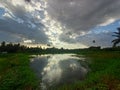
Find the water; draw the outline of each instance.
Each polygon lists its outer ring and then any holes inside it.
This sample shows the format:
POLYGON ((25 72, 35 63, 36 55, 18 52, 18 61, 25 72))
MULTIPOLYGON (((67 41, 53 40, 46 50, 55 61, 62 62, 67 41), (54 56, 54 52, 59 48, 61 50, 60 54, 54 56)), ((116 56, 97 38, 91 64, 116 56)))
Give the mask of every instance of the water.
POLYGON ((40 88, 41 86, 42 90, 46 90, 51 87, 56 87, 54 86, 61 85, 67 83, 72 83, 76 81, 77 80, 83 80, 88 71, 88 67, 86 63, 85 58, 83 56, 77 57, 75 55, 69 54, 56 54, 54 55, 36 55, 32 56, 35 57, 31 59, 31 66, 36 73, 37 77, 42 81, 40 84, 40 88))

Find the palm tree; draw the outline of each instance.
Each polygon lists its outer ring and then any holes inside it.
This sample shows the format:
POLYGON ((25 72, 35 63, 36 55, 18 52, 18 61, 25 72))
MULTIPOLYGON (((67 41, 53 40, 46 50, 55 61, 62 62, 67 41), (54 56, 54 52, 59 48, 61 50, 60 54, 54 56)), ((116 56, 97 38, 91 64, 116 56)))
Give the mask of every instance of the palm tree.
POLYGON ((117 28, 118 32, 114 32, 115 35, 111 35, 117 37, 116 39, 112 40, 113 46, 114 47, 116 47, 117 44, 120 43, 120 28, 117 28))

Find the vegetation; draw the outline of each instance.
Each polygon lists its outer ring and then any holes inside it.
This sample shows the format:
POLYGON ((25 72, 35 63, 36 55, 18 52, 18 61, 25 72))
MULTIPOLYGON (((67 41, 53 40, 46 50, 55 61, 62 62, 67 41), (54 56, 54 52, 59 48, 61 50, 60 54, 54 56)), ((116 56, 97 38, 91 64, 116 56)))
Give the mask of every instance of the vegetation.
POLYGON ((21 43, 16 44, 12 44, 11 42, 8 44, 7 45, 5 41, 4 40, 1 44, 0 48, 0 52, 2 52, 6 53, 4 52, 11 53, 24 52, 25 52, 25 51, 27 47, 26 47, 22 45, 19 44, 21 43))
MULTIPOLYGON (((76 54, 80 55, 84 55, 87 57, 87 61, 90 68, 90 71, 86 77, 85 80, 81 81, 79 81, 79 80, 74 83, 64 84, 66 85, 59 86, 53 89, 53 88, 50 90, 120 90, 120 55, 120 51, 114 51, 116 50, 111 51, 111 49, 105 50, 107 49, 102 49, 104 50, 86 50, 80 51, 76 54)), ((38 84, 39 81, 37 80, 35 75, 34 74, 29 65, 30 61, 29 60, 29 54, 25 53, 24 54, 18 53, 9 53, 7 54, 0 54, 0 90, 33 90, 37 88, 38 84)))
POLYGON ((118 32, 113 32, 116 34, 112 36, 118 37, 112 41, 113 45, 113 47, 116 47, 117 44, 120 43, 120 28, 117 28, 118 32))
POLYGON ((120 75, 120 51, 112 51, 114 52, 108 51, 86 51, 88 52, 84 51, 86 52, 81 52, 77 55, 81 54, 80 55, 82 54, 86 56, 87 58, 88 63, 91 70, 90 71, 86 77, 85 80, 81 81, 76 81, 75 83, 67 84, 60 86, 56 88, 50 90, 120 90, 120 77, 119 79, 120 75))
POLYGON ((0 90, 31 90, 35 89, 38 85, 38 79, 37 81, 36 77, 31 69, 29 65, 30 61, 29 60, 28 54, 0 54, 0 90))
POLYGON ((120 78, 119 80, 120 74, 120 47, 112 48, 105 48, 101 49, 100 47, 91 47, 87 49, 74 49, 72 50, 64 49, 48 48, 50 49, 26 48, 26 47, 15 44, 16 45, 11 44, 10 48, 14 47, 17 47, 15 50, 9 49, 9 48, 5 49, 10 45, 6 45, 4 41, 1 45, 1 51, 8 50, 12 51, 12 52, 5 53, 1 53, 0 56, 0 90, 33 90, 37 88, 38 84, 39 81, 36 78, 36 77, 30 67, 29 62, 30 64, 29 57, 30 53, 32 54, 31 51, 35 51, 32 53, 36 54, 35 53, 41 52, 41 54, 46 53, 71 53, 75 53, 79 55, 83 54, 84 55, 87 57, 87 60, 91 71, 89 72, 84 81, 76 81, 75 83, 63 85, 53 89, 53 88, 50 90, 120 90, 120 78), (14 53, 13 52, 13 51, 15 52, 17 53, 14 53), (4 46, 4 50, 2 48, 3 48, 4 46), (26 53, 28 53, 29 51, 29 54, 26 53), (24 49, 22 48, 24 47, 24 49), (21 52, 23 53, 20 53, 21 52))
POLYGON ((44 54, 50 54, 65 53, 75 53, 79 51, 81 49, 62 49, 64 48, 59 49, 54 47, 43 49, 45 48, 37 47, 27 47, 23 45, 20 45, 20 43, 17 44, 9 43, 7 45, 5 41, 3 41, 0 46, 0 52, 3 53, 30 53, 37 54, 35 53, 44 54))

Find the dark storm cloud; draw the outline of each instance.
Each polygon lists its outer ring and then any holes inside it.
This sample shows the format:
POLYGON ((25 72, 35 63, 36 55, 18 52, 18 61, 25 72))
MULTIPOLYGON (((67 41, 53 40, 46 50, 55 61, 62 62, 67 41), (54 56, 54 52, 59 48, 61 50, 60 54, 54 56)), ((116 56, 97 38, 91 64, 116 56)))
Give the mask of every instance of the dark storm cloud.
MULTIPOLYGON (((22 24, 21 22, 21 24, 11 19, 6 19, 8 20, 0 20, 0 31, 7 33, 9 33, 11 36, 11 33, 14 37, 14 35, 20 37, 20 38, 24 38, 32 40, 35 40, 35 43, 47 43, 47 38, 45 34, 44 36, 44 32, 42 30, 38 30, 38 28, 29 28, 26 24, 22 24)), ((13 39, 12 37, 11 39, 13 39)))
POLYGON ((96 26, 97 25, 102 24, 100 23, 105 23, 108 19, 113 18, 117 19, 120 18, 120 10, 119 8, 120 4, 120 0, 49 0, 48 3, 49 6, 48 9, 49 14, 51 14, 51 17, 57 19, 59 21, 68 28, 68 30, 76 32, 76 33, 80 31, 87 31, 96 26))
POLYGON ((21 38, 14 34, 2 31, 0 31, 0 41, 12 42, 19 43, 17 42, 22 42, 22 36, 21 38))
POLYGON ((32 0, 25 0, 26 2, 30 2, 32 0))
POLYGON ((64 41, 62 42, 74 43, 74 45, 77 41, 74 39, 70 38, 70 35, 68 34, 62 34, 59 36, 59 40, 64 41))
POLYGON ((78 42, 82 43, 86 45, 92 45, 92 40, 95 39, 98 41, 98 45, 102 45, 104 46, 111 45, 111 41, 110 40, 112 39, 111 34, 101 33, 98 35, 94 33, 90 35, 89 34, 87 39, 87 35, 78 36, 84 33, 81 32, 83 32, 87 33, 89 31, 93 28, 100 25, 105 26, 111 23, 112 23, 117 20, 120 19, 120 8, 119 10, 120 4, 120 0, 48 0, 48 12, 51 16, 53 18, 61 22, 63 26, 67 27, 65 28, 61 36, 58 38, 62 41, 72 43, 78 42), (76 38, 70 38, 71 35, 74 34, 74 33, 78 35, 76 38), (77 41, 76 39, 77 37, 77 41))

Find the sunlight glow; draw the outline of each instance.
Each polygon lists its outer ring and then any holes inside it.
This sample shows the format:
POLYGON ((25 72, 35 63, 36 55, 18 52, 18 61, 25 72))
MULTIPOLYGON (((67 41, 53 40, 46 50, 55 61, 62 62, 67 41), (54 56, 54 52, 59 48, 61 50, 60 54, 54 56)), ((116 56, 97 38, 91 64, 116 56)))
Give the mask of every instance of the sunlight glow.
MULTIPOLYGON (((55 43, 59 41, 59 36, 62 33, 62 29, 64 28, 61 26, 61 24, 58 22, 54 20, 49 15, 48 13, 47 10, 44 11, 45 18, 44 19, 42 19, 42 23, 45 25, 46 28, 45 30, 45 32, 49 39, 49 42, 52 43, 54 45, 55 43)), ((46 3, 44 8, 47 8, 47 4, 46 3)), ((46 2, 47 3, 47 2, 46 2)))

